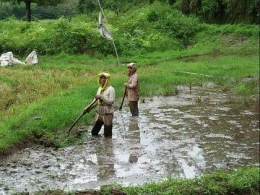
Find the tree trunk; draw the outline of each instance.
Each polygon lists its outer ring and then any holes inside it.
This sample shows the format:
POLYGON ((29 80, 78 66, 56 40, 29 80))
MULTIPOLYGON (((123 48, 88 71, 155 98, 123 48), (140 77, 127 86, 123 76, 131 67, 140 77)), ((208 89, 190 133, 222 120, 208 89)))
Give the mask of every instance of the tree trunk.
POLYGON ((27 21, 30 22, 31 22, 31 0, 24 0, 26 7, 26 13, 27 21))

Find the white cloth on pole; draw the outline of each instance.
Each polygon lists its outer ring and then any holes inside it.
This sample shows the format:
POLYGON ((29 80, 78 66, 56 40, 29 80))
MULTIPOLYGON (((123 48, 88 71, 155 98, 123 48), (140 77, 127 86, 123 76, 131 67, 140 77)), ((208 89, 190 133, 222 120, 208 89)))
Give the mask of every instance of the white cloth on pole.
POLYGON ((98 22, 99 21, 98 25, 98 29, 101 35, 105 38, 109 40, 113 40, 113 38, 110 32, 108 32, 104 24, 103 23, 103 17, 101 12, 100 11, 99 16, 98 22))

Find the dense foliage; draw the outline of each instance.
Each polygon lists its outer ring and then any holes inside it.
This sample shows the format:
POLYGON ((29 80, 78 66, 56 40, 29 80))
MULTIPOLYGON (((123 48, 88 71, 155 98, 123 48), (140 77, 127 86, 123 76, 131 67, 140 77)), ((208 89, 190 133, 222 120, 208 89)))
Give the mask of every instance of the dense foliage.
POLYGON ((16 3, 20 4, 22 1, 25 5, 26 15, 27 21, 31 22, 31 4, 34 3, 40 6, 48 6, 46 5, 56 6, 56 5, 61 3, 65 1, 63 0, 54 0, 50 1, 42 0, 1 0, 0 2, 3 1, 1 2, 6 2, 14 4, 16 3))
MULTIPOLYGON (((237 23, 252 24, 259 24, 260 0, 119 0, 100 0, 103 8, 108 9, 114 12, 118 15, 129 11, 144 5, 148 6, 159 2, 170 7, 171 9, 178 10, 185 15, 194 16, 198 17, 201 22, 220 24, 233 24, 237 23)), ((28 3, 25 4, 25 2, 31 2, 31 8, 32 20, 43 19, 57 19, 61 17, 68 17, 66 18, 74 17, 79 14, 87 14, 99 11, 99 5, 97 0, 69 0, 65 1, 57 0, 53 1, 37 0, 30 1, 16 0, 0 0, 0 19, 4 19, 13 16, 19 18, 31 20, 31 18, 28 19, 28 3), (9 2, 24 2, 24 4, 11 4, 9 2), (2 3, 7 2, 9 3, 2 3)))
MULTIPOLYGON (((105 10, 106 21, 105 25, 112 33, 116 47, 120 56, 129 56, 137 54, 145 54, 149 52, 172 50, 181 50, 192 46, 198 42, 197 34, 210 28, 217 33, 222 27, 216 25, 214 29, 205 24, 201 24, 198 19, 192 17, 188 17, 182 14, 178 11, 164 4, 158 3, 153 3, 152 5, 137 9, 131 11, 119 16, 114 11, 105 10)), ((93 56, 103 55, 101 56, 115 55, 115 51, 112 42, 101 37, 98 31, 98 11, 91 14, 83 14, 73 18, 61 18, 57 20, 53 20, 35 21, 31 22, 21 21, 11 18, 0 22, 1 27, 0 32, 0 53, 11 51, 17 55, 28 55, 34 48, 40 55, 51 55, 63 53, 72 54, 87 54, 93 56)), ((255 25, 242 25, 239 31, 234 32, 234 36, 240 36, 249 33, 257 38, 259 28, 255 25)), ((224 30, 232 32, 232 25, 227 25, 224 30)))
MULTIPOLYGON (((98 12, 91 15, 82 15, 71 19, 61 18, 57 20, 46 20, 43 22, 36 21, 31 23, 18 21, 14 19, 10 19, 6 21, 1 22, 2 29, 0 31, 0 52, 12 51, 18 55, 25 55, 34 49, 40 54, 46 54, 50 55, 62 53, 75 54, 89 54, 93 56, 98 53, 106 55, 114 55, 114 51, 113 44, 109 41, 101 37, 98 31, 97 26, 98 12)), ((145 53, 158 50, 163 51, 169 49, 180 49, 185 48, 194 41, 194 37, 201 27, 196 19, 186 17, 177 11, 171 9, 167 6, 163 6, 160 4, 154 4, 148 7, 136 10, 122 17, 117 17, 115 13, 111 11, 106 11, 107 26, 114 36, 116 46, 120 55, 127 55, 139 53, 145 53)))

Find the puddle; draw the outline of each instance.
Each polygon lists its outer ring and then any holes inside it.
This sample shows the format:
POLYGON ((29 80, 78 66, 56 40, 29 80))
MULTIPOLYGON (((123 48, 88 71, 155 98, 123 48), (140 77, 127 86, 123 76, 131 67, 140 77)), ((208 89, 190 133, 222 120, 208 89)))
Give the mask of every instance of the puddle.
MULTIPOLYGON (((144 103, 140 103, 140 117, 130 117, 127 107, 115 113, 113 134, 113 138, 103 138, 103 129, 100 137, 93 137, 88 134, 84 139, 82 144, 55 150, 50 148, 36 147, 24 149, 0 164, 0 195, 11 194, 17 192, 33 192, 52 189, 62 189, 66 191, 78 191, 90 189, 98 189, 102 186, 117 183, 124 185, 141 185, 148 182, 156 182, 164 180, 170 176, 174 178, 194 178, 216 170, 227 170, 254 165, 259 166, 259 113, 253 110, 238 108, 238 105, 233 104, 228 94, 219 91, 211 84, 191 89, 183 86, 179 87, 180 93, 176 96, 147 98, 144 103)), ((85 127, 90 131, 91 127, 85 127)))

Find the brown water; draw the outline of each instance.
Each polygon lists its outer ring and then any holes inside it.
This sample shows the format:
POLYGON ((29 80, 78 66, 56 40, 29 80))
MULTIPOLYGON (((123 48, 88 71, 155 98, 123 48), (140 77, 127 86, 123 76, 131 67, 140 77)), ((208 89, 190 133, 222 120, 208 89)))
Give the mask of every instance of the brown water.
POLYGON ((88 131, 81 144, 56 150, 37 146, 25 149, 19 152, 0 164, 0 195, 11 194, 15 192, 33 192, 52 189, 62 189, 66 191, 78 191, 90 189, 98 189, 102 186, 117 183, 124 185, 141 185, 148 182, 165 180, 169 176, 175 178, 194 178, 216 170, 233 170, 240 167, 255 165, 259 166, 259 114, 257 110, 251 110, 234 103, 233 98, 217 89, 210 83, 200 87, 193 87, 191 91, 188 87, 180 86, 178 95, 169 97, 161 97, 145 98, 144 103, 140 103, 140 117, 131 117, 127 107, 115 112, 113 138, 103 138, 103 129, 100 137, 92 137, 89 133, 91 126, 81 127, 88 131))

